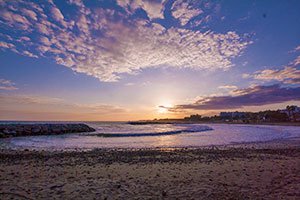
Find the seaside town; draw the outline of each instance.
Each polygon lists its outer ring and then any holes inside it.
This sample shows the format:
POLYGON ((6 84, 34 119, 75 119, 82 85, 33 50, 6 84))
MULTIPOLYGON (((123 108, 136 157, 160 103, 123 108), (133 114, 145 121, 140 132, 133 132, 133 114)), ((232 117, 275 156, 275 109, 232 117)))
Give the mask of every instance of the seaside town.
POLYGON ((242 112, 238 111, 230 112, 222 112, 218 115, 210 116, 202 116, 198 114, 194 114, 189 116, 182 119, 171 119, 167 118, 163 119, 145 120, 134 122, 128 122, 131 124, 146 124, 159 123, 157 124, 164 123, 197 123, 201 122, 224 123, 293 123, 300 122, 300 107, 295 105, 287 105, 285 109, 272 110, 268 110, 256 112, 242 112))
POLYGON ((201 117, 201 115, 195 114, 197 115, 192 115, 188 117, 185 117, 184 120, 191 121, 221 121, 226 122, 247 123, 251 123, 272 122, 299 122, 300 120, 300 107, 293 105, 289 106, 288 106, 284 109, 272 110, 268 110, 256 112, 241 112, 237 111, 233 112, 221 112, 217 117, 217 115, 210 117, 201 117))

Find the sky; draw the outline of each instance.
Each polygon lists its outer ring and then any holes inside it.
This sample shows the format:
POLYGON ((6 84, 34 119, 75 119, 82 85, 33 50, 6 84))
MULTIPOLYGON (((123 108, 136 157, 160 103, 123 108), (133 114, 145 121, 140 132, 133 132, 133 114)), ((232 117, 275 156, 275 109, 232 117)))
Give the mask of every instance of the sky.
POLYGON ((275 1, 271 0, 244 1, 234 0, 221 0, 217 1, 197 0, 70 0, 63 1, 57 0, 28 1, 24 0, 0 0, 0 120, 77 121, 121 121, 160 118, 177 118, 192 114, 213 115, 223 111, 254 111, 284 108, 288 105, 300 105, 300 1, 296 0, 275 1))

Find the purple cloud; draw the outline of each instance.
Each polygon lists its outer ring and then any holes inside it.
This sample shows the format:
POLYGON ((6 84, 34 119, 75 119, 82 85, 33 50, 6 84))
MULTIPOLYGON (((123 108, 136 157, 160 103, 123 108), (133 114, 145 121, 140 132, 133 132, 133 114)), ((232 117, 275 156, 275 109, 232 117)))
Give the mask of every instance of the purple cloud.
POLYGON ((19 88, 15 87, 15 83, 10 80, 2 79, 0 79, 0 90, 16 90, 19 88))
POLYGON ((187 109, 204 110, 213 110, 230 109, 234 109, 241 108, 245 106, 259 106, 276 103, 280 103, 293 100, 300 100, 300 87, 288 88, 281 87, 278 84, 267 86, 255 86, 243 89, 238 89, 233 91, 233 95, 221 96, 205 97, 198 100, 194 103, 181 105, 178 105, 169 110, 174 111, 187 109))
MULTIPOLYGON (((257 71, 252 74, 244 74, 243 77, 246 78, 252 78, 257 80, 268 81, 279 81, 283 83, 290 84, 300 84, 300 70, 295 67, 291 66, 285 66, 284 69, 269 69, 261 70, 257 71)), ((293 61, 296 62, 296 61, 297 60, 293 61)))

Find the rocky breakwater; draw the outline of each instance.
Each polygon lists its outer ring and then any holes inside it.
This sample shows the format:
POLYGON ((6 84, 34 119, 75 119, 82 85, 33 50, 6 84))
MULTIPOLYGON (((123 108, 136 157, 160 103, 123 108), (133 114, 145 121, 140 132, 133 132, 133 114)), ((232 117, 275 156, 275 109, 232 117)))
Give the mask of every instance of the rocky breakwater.
POLYGON ((80 123, 78 124, 0 124, 0 138, 14 137, 23 136, 47 135, 56 135, 70 133, 90 132, 94 132, 96 130, 92 128, 85 124, 80 123))

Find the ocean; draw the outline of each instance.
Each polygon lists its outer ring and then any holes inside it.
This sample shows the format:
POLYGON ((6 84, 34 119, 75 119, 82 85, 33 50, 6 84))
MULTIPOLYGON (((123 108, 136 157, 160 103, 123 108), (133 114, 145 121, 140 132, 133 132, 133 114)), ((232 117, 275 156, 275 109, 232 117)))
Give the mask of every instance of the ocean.
MULTIPOLYGON (((59 135, 43 136, 34 136, 20 137, 0 139, 0 148, 19 149, 54 150, 90 150, 96 148, 165 148, 188 147, 201 147, 223 145, 238 144, 256 142, 264 142, 268 141, 300 137, 300 127, 292 126, 256 125, 220 124, 161 124, 139 125, 130 125, 124 122, 83 122, 96 129, 96 132, 88 133, 76 133, 59 135)), ((54 122, 8 122, 10 123, 52 123, 54 122)), ((9 123, 7 122, 0 122, 3 123, 9 123)))

